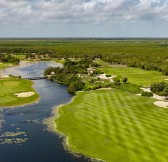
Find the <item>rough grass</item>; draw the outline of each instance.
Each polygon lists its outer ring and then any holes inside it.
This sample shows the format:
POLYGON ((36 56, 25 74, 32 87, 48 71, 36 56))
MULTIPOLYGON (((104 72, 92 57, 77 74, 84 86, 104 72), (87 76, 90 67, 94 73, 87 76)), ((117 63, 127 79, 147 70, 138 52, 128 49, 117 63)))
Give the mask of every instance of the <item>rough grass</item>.
POLYGON ((139 85, 148 86, 152 83, 156 81, 158 82, 162 81, 166 81, 163 79, 168 79, 168 76, 163 75, 161 72, 153 71, 141 70, 143 69, 128 67, 111 66, 107 66, 105 67, 101 67, 101 69, 105 72, 103 73, 109 74, 116 75, 121 78, 126 77, 128 77, 128 82, 133 83, 139 85))
POLYGON ((157 162, 166 162, 168 158, 168 129, 167 125, 168 121, 168 109, 159 108, 153 104, 154 99, 133 95, 127 92, 111 89, 113 90, 101 91, 103 90, 97 91, 83 92, 79 93, 72 103, 64 106, 59 109, 60 116, 56 119, 57 130, 62 132, 69 137, 69 147, 73 150, 91 157, 102 159, 109 162, 157 162))
POLYGON ((36 101, 37 99, 38 101, 39 96, 36 92, 35 95, 31 96, 32 97, 19 98, 15 95, 14 95, 15 93, 26 92, 35 92, 33 88, 32 87, 33 82, 31 81, 26 80, 10 79, 3 79, 5 80, 0 80, 0 107, 6 107, 20 105, 31 103, 36 101))

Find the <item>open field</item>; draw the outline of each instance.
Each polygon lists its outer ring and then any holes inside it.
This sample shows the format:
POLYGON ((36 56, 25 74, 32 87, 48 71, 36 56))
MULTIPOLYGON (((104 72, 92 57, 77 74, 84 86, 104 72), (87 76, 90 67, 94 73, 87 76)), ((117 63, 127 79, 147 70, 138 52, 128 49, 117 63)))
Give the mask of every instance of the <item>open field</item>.
POLYGON ((32 87, 33 82, 31 81, 24 80, 12 79, 3 79, 5 80, 0 80, 0 107, 5 107, 21 105, 30 103, 34 102, 38 100, 39 96, 37 93, 34 95, 30 97, 20 98, 15 95, 16 93, 27 92, 31 92, 29 91, 35 92, 33 88, 32 87))
POLYGON ((144 70, 137 68, 128 67, 112 66, 104 66, 106 67, 101 67, 101 68, 105 74, 110 74, 118 76, 119 78, 128 77, 128 82, 133 83, 139 85, 146 86, 150 86, 150 84, 154 82, 158 82, 165 81, 164 79, 168 79, 168 76, 163 75, 161 72, 154 71, 144 70))
POLYGON ((86 92, 79 93, 72 103, 64 106, 59 109, 60 116, 56 119, 57 130, 62 132, 68 137, 70 149, 95 158, 99 158, 109 162, 115 161, 116 162, 155 162, 166 162, 168 158, 167 150, 168 146, 168 129, 167 125, 168 121, 168 109, 159 108, 152 103, 156 100, 150 98, 137 96, 123 91, 113 89, 104 91, 103 90, 86 92))

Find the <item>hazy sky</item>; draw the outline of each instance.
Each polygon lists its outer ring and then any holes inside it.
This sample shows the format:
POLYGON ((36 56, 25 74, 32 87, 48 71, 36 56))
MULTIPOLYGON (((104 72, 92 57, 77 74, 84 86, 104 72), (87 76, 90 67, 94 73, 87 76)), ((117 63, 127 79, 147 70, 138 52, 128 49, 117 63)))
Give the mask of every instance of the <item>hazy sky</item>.
POLYGON ((0 0, 0 37, 168 37, 168 0, 0 0))

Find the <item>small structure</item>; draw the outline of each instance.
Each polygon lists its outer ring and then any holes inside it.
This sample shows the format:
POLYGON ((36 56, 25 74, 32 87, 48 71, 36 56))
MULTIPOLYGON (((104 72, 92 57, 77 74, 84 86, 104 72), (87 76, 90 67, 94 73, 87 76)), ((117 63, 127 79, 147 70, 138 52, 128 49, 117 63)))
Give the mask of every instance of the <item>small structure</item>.
POLYGON ((88 75, 89 74, 93 74, 93 72, 97 69, 93 67, 89 67, 91 68, 87 68, 88 75))
POLYGON ((51 75, 55 75, 55 72, 53 71, 52 70, 51 75))

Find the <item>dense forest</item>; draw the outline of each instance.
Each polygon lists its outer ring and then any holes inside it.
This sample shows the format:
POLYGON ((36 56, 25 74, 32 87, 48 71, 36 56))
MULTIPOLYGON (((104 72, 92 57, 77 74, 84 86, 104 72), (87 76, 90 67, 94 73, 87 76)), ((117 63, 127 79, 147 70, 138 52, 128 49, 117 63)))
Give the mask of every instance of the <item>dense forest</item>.
POLYGON ((81 58, 87 55, 91 56, 93 58, 100 58, 103 60, 112 64, 122 64, 127 65, 131 67, 136 67, 147 70, 152 70, 161 71, 163 74, 168 75, 168 40, 165 39, 161 40, 144 40, 140 39, 132 40, 100 40, 90 39, 86 40, 80 39, 82 40, 70 39, 51 39, 45 40, 20 40, 16 41, 8 40, 1 40, 0 45, 0 53, 4 53, 11 54, 11 53, 18 54, 22 54, 29 55, 26 57, 32 57, 34 53, 38 55, 42 54, 47 55, 52 58, 81 58))

